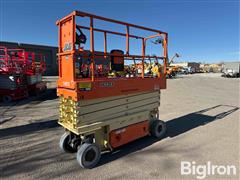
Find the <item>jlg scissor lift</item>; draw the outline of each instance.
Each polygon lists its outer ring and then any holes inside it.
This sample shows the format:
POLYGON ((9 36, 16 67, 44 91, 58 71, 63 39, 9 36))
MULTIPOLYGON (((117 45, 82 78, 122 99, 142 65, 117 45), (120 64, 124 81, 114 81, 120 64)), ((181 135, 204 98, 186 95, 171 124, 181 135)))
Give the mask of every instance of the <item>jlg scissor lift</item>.
POLYGON ((59 75, 57 91, 60 101, 60 109, 59 124, 63 126, 66 130, 60 139, 60 147, 66 152, 77 152, 77 160, 81 167, 86 168, 92 168, 97 164, 103 151, 111 151, 122 145, 144 136, 151 135, 161 138, 165 131, 165 124, 158 119, 158 110, 160 103, 160 89, 166 89, 166 75, 167 45, 168 37, 166 32, 107 18, 79 11, 75 11, 57 22, 59 29, 59 75), (107 39, 110 34, 125 38, 126 40, 126 51, 119 50, 107 49, 107 39), (145 55, 147 41, 152 38, 158 38, 158 42, 162 44, 159 49, 159 53, 163 47, 163 56, 151 56, 145 55), (100 29, 94 26, 95 21, 109 22, 121 25, 127 29, 125 33, 108 30, 100 29), (142 66, 141 70, 142 74, 138 74, 126 75, 124 60, 141 61, 142 66), (161 61, 162 65, 157 74, 153 76, 144 75, 144 63, 149 60, 157 62, 161 61), (141 55, 136 55, 130 54, 130 38, 138 39, 142 47, 142 51, 141 55), (99 32, 103 34, 103 52, 95 51, 95 44, 94 33, 99 32), (151 36, 145 37, 134 35, 129 31, 133 29, 139 29, 155 33, 151 36), (89 26, 83 26, 83 24, 76 24, 83 18, 88 18, 90 22, 89 26), (88 40, 82 29, 90 31, 90 38, 88 40), (90 49, 86 50, 82 45, 88 41, 90 44, 90 49), (109 72, 99 74, 99 69, 109 72), (109 75, 115 72, 115 76, 109 75), (107 68, 100 68, 105 66, 107 68))

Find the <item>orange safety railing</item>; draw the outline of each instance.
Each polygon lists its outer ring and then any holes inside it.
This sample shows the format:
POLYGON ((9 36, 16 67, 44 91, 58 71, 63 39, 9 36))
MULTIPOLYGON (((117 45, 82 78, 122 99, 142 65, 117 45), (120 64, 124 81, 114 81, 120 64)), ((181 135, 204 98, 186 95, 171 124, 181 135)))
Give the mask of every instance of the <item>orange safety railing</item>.
POLYGON ((104 57, 116 56, 116 54, 108 53, 107 50, 107 34, 114 34, 120 36, 126 37, 126 53, 122 55, 119 54, 118 56, 124 57, 124 60, 142 60, 142 72, 141 77, 144 78, 144 65, 145 59, 150 59, 148 60, 154 59, 158 61, 159 59, 163 60, 164 70, 164 77, 166 74, 166 67, 168 55, 168 48, 167 50, 168 42, 168 34, 162 31, 133 24, 115 20, 83 12, 79 11, 75 11, 70 14, 61 20, 57 21, 57 25, 59 26, 59 51, 58 55, 61 64, 62 58, 69 59, 69 63, 73 65, 65 64, 59 65, 59 73, 61 78, 63 71, 66 72, 64 69, 66 68, 70 77, 68 80, 75 80, 75 67, 74 60, 73 56, 80 52, 79 49, 75 49, 76 35, 76 28, 86 29, 90 31, 90 41, 91 63, 91 80, 94 81, 95 75, 95 58, 98 54, 98 52, 95 52, 94 43, 94 31, 103 33, 104 37, 103 48, 104 46, 104 57), (153 56, 145 55, 145 52, 147 44, 147 40, 152 39, 150 38, 163 37, 163 56, 153 56), (94 25, 94 20, 96 19, 122 25, 126 27, 126 33, 95 28, 94 25), (141 49, 141 55, 134 55, 130 54, 130 44, 129 42, 130 38, 140 39, 142 48, 141 49), (130 33, 130 28, 134 28, 152 32, 155 33, 151 36, 145 37, 138 36, 130 33), (76 16, 84 17, 88 17, 90 21, 89 27, 76 24, 76 16), (62 66, 66 67, 64 68, 63 70, 62 66))

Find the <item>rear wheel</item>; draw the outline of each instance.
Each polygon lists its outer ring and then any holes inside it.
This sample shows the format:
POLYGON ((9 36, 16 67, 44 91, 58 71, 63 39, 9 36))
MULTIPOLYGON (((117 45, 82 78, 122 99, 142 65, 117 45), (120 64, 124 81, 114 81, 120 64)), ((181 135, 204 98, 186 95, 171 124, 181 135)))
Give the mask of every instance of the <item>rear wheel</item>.
POLYGON ((97 165, 97 164, 99 161, 101 156, 101 152, 99 146, 95 144, 85 143, 79 147, 77 154, 77 160, 79 164, 82 168, 92 168, 97 165))
POLYGON ((150 131, 151 135, 157 138, 162 139, 164 136, 166 132, 166 123, 164 121, 158 120, 154 120, 151 125, 150 127, 150 131))
POLYGON ((59 145, 62 151, 69 153, 73 153, 77 151, 77 149, 72 147, 70 144, 71 144, 70 133, 65 132, 61 137, 59 143, 59 145))

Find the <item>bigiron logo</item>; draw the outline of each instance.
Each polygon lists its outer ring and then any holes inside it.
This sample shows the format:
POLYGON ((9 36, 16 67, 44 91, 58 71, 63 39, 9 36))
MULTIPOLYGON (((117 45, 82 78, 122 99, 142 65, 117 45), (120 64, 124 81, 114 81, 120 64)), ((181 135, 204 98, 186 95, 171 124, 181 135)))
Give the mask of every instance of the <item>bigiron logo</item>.
POLYGON ((220 175, 235 175, 237 174, 237 170, 236 166, 232 165, 216 165, 212 164, 209 160, 206 164, 202 164, 198 165, 195 161, 190 162, 188 161, 181 161, 181 175, 192 175, 196 176, 197 179, 203 179, 209 176, 220 175))

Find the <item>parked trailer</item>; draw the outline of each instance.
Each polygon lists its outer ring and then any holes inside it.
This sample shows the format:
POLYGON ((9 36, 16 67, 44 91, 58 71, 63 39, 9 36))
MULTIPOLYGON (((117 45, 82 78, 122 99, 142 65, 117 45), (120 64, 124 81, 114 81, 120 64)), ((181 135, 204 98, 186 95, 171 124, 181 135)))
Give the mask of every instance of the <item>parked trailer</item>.
MULTIPOLYGON (((57 93, 60 98, 60 114, 58 122, 66 131, 62 136, 59 143, 61 149, 66 152, 77 152, 77 160, 80 166, 84 168, 91 168, 97 165, 103 151, 113 151, 114 149, 132 141, 145 136, 152 135, 158 138, 162 138, 166 130, 166 126, 164 122, 159 120, 160 90, 166 88, 167 41, 167 33, 158 30, 119 21, 79 11, 75 11, 57 22, 59 29, 59 51, 58 55, 59 61, 59 77, 57 85, 57 93), (114 34, 126 38, 126 52, 119 50, 107 50, 107 34, 114 34), (149 56, 145 55, 146 41, 152 38, 161 38, 162 45, 158 46, 163 49, 163 56, 149 56), (126 33, 100 29, 96 28, 93 23, 95 19, 122 25, 126 28, 126 33), (126 60, 140 60, 142 65, 141 75, 132 74, 129 76, 123 67, 126 60), (155 76, 145 76, 144 71, 144 63, 147 61, 162 61, 162 69, 157 72, 155 76), (104 40, 104 52, 96 52, 94 49, 94 32, 103 32, 104 40), (142 46, 142 55, 134 55, 129 53, 130 46, 129 41, 130 38, 138 38, 142 46), (130 34, 130 28, 135 28, 156 33, 152 36, 146 37, 142 37, 130 34), (90 30, 90 50, 85 50, 83 46, 87 40, 86 36, 83 33, 81 29, 90 30), (76 24, 82 17, 90 18, 90 26, 84 26, 76 24), (109 67, 102 69, 101 76, 95 62, 101 67, 100 59, 104 61, 104 65, 109 67)), ((160 48, 159 52, 162 52, 160 48)))

